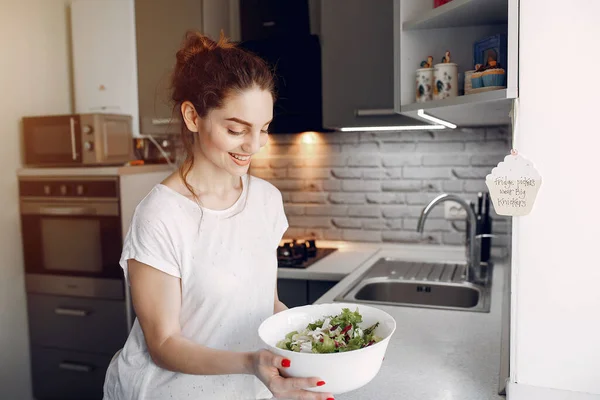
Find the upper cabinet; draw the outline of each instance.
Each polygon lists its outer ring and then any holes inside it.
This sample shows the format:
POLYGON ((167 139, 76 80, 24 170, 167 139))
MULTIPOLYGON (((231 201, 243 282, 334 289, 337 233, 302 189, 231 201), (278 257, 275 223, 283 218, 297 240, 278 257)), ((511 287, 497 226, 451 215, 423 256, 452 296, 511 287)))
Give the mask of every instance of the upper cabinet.
POLYGON ((140 129, 142 134, 158 134, 179 133, 180 127, 177 110, 173 110, 170 98, 170 78, 176 60, 175 56, 182 43, 186 30, 194 29, 207 34, 216 41, 222 29, 227 37, 234 38, 239 37, 239 25, 236 21, 239 17, 238 1, 220 0, 179 0, 175 2, 171 0, 135 0, 135 20, 137 52, 137 65, 140 129))
POLYGON ((203 15, 202 32, 215 39, 219 38, 221 31, 231 40, 236 41, 240 41, 240 0, 202 0, 203 15))
POLYGON ((399 125, 414 125, 423 123, 398 114, 394 109, 394 0, 367 1, 363 0, 322 0, 320 10, 320 31, 322 62, 322 71, 323 121, 325 127, 337 129, 347 127, 363 127, 399 125))
POLYGON ((135 20, 137 52, 138 98, 139 104, 140 130, 142 134, 154 134, 177 133, 179 129, 179 125, 173 117, 174 113, 170 101, 170 75, 175 63, 175 55, 182 43, 186 29, 202 29, 203 13, 202 1, 194 0, 179 0, 175 3, 171 0, 135 0, 135 20))
POLYGON ((241 37, 242 41, 301 36, 305 36, 311 33, 310 29, 309 0, 238 0, 240 9, 241 37))
POLYGON ((519 0, 453 0, 434 8, 434 0, 235 0, 106 0, 102 1, 72 0, 72 15, 76 112, 114 112, 131 114, 142 135, 179 133, 179 119, 170 102, 170 79, 177 52, 187 29, 196 29, 217 39, 221 31, 228 37, 260 55, 276 67, 279 97, 275 107, 274 133, 287 133, 314 130, 392 126, 426 127, 433 122, 425 117, 435 117, 460 126, 509 125, 512 102, 518 95, 518 34, 519 0), (486 70, 472 74, 476 63, 490 64, 486 70), (422 68, 422 62, 431 62, 431 69, 422 68), (447 53, 450 63, 441 62, 447 53), (469 85, 465 85, 466 76, 471 77, 469 85), (450 95, 441 99, 443 91, 450 95))
POLYGON ((518 95, 518 36, 519 0, 453 0, 434 9, 434 0, 394 0, 395 37, 395 111, 405 115, 417 117, 420 110, 428 115, 443 119, 459 126, 509 125, 512 102, 518 95), (433 67, 440 64, 447 51, 450 55, 450 65, 441 65, 437 72, 420 67, 431 55, 433 67), (476 62, 489 67, 472 76, 476 62), (442 92, 450 89, 458 91, 449 97, 443 98, 442 92), (417 103, 417 98, 426 99, 430 92, 433 99, 417 103), (470 82, 465 88, 465 71, 471 77, 470 82), (452 68, 456 68, 458 72, 454 76, 452 68))

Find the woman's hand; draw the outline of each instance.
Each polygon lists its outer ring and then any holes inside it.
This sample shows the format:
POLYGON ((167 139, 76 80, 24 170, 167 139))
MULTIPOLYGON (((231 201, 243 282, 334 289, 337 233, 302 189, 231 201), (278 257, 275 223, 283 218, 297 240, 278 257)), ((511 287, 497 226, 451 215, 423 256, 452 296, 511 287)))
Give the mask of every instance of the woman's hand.
POLYGON ((275 354, 266 350, 260 350, 252 354, 252 366, 254 374, 262 381, 277 399, 310 400, 333 400, 333 395, 330 393, 313 392, 302 389, 325 385, 325 382, 318 378, 285 378, 280 375, 279 368, 286 368, 290 366, 290 360, 275 354))

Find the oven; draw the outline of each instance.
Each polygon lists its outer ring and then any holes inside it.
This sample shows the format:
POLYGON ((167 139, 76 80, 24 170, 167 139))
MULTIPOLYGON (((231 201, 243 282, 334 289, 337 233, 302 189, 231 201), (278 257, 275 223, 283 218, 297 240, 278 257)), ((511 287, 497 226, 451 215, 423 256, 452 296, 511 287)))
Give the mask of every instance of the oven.
POLYGON ((123 280, 123 275, 119 262, 122 246, 122 235, 118 177, 25 177, 19 177, 20 209, 24 256, 25 274, 40 277, 97 278, 104 280, 123 280))

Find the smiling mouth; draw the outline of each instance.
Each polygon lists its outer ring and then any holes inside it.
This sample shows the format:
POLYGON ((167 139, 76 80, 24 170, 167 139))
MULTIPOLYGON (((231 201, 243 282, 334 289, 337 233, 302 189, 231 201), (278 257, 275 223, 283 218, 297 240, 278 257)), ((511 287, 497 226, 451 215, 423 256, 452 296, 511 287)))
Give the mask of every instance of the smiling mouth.
POLYGON ((232 157, 240 161, 247 161, 252 157, 249 155, 244 156, 233 153, 229 153, 232 157))
POLYGON ((228 153, 230 156, 232 161, 239 166, 247 166, 250 164, 251 160, 251 155, 243 155, 232 153, 228 153))

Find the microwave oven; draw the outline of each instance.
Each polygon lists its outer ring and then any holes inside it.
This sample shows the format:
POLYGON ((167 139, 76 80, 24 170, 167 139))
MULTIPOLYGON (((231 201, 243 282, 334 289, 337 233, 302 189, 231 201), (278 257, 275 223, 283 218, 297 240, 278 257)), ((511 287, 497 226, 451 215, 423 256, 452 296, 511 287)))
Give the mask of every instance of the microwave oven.
POLYGON ((119 114, 90 113, 88 114, 77 114, 42 116, 27 116, 23 118, 23 130, 24 164, 28 166, 83 166, 106 165, 121 165, 133 160, 132 116, 119 114))

